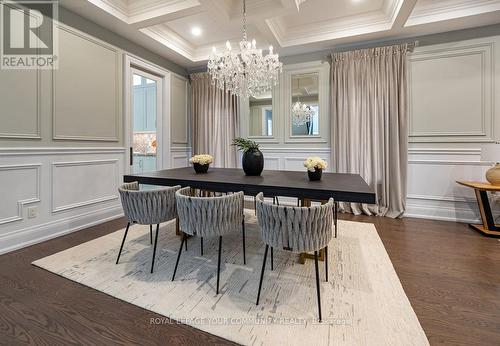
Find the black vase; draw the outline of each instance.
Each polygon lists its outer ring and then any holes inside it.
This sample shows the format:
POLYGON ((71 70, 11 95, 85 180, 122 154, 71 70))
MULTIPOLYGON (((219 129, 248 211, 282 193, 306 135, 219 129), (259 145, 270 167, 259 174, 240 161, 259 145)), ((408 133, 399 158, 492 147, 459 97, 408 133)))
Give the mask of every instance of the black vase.
POLYGON ((318 181, 321 179, 322 173, 322 169, 317 168, 313 171, 308 170, 308 176, 310 181, 318 181))
POLYGON ((196 173, 207 173, 209 166, 209 164, 202 165, 202 164, 197 163, 193 163, 193 166, 196 173))
POLYGON ((264 157, 262 153, 259 149, 250 149, 243 153, 242 162, 243 170, 247 176, 260 176, 263 170, 264 166, 264 157))

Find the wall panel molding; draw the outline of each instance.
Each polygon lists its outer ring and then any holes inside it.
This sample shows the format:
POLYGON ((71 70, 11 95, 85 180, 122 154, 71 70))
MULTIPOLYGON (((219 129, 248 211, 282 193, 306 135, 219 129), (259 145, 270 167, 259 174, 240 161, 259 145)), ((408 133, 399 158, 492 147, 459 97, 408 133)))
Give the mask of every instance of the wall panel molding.
POLYGON ((31 155, 61 155, 84 154, 121 154, 125 153, 126 148, 122 147, 21 147, 15 148, 14 146, 10 148, 0 148, 0 156, 8 156, 31 155))
MULTIPOLYGON (((41 70, 36 70, 36 92, 34 98, 36 101, 36 114, 34 114, 35 118, 35 128, 33 133, 28 133, 10 132, 6 131, 3 125, 0 134, 0 138, 7 138, 30 139, 41 139, 42 137, 41 129, 42 107, 42 94, 41 96, 42 89, 42 85, 41 78, 42 80, 41 70)), ((24 95, 24 98, 27 99, 29 95, 24 95)), ((5 107, 2 111, 6 112, 5 107)), ((9 114, 6 115, 9 116, 9 114)))
POLYGON ((172 155, 172 161, 171 166, 172 168, 176 168, 187 167, 189 164, 189 158, 187 154, 185 155, 172 155))
POLYGON ((171 100, 172 104, 171 105, 172 113, 171 120, 172 124, 171 129, 172 130, 171 139, 173 144, 182 144, 187 145, 189 140, 188 125, 189 125, 188 116, 188 80, 175 74, 171 74, 171 94, 172 92, 171 100), (181 92, 175 88, 183 89, 183 95, 176 95, 176 92, 181 92))
POLYGON ((71 161, 65 162, 56 162, 52 163, 52 213, 60 212, 104 202, 118 199, 118 187, 120 175, 119 174, 118 159, 103 159, 101 160, 71 161), (111 181, 103 180, 109 172, 105 171, 98 176, 88 176, 89 181, 72 181, 70 185, 61 185, 61 180, 67 177, 57 175, 61 168, 68 167, 79 167, 100 166, 112 165, 114 174, 106 178, 111 178, 111 181), (85 187, 85 190, 91 186, 96 186, 95 190, 104 191, 103 195, 93 198, 89 198, 84 200, 68 202, 58 202, 58 198, 63 194, 74 193, 75 183, 85 187), (105 191, 111 182, 113 191, 110 193, 105 191), (101 189, 96 187, 101 185, 101 189))
MULTIPOLYGON (((494 85, 496 73, 494 61, 495 57, 495 47, 493 41, 487 42, 463 42, 444 45, 418 48, 410 57, 409 81, 410 89, 409 105, 410 111, 409 132, 410 142, 459 143, 471 143, 490 142, 494 141, 494 120, 495 116, 494 91, 494 85), (466 88, 472 88, 466 94, 467 98, 475 92, 479 92, 478 107, 467 114, 454 112, 456 102, 468 102, 457 94, 451 98, 446 97, 446 102, 440 103, 440 108, 446 107, 450 110, 433 110, 437 115, 430 113, 434 118, 434 125, 438 119, 442 123, 441 128, 447 124, 458 123, 452 120, 461 117, 468 120, 464 122, 464 126, 450 131, 441 130, 431 131, 416 128, 415 118, 424 116, 415 114, 416 102, 414 92, 429 92, 435 95, 445 93, 456 93, 465 92, 466 88), (460 84, 454 81, 453 86, 435 86, 435 91, 419 86, 415 81, 416 77, 412 73, 413 67, 422 62, 442 64, 445 59, 449 60, 447 64, 447 73, 453 73, 457 74, 463 73, 463 66, 473 68, 468 60, 461 61, 460 59, 472 59, 480 68, 479 74, 470 78, 477 78, 478 86, 474 86, 469 80, 465 80, 460 84), (476 119, 477 129, 471 129, 470 119, 476 119), (452 72, 453 64, 456 64, 456 71, 452 72)), ((422 108, 426 101, 421 99, 417 106, 422 108)), ((452 80, 442 80, 443 83, 452 83, 452 80)), ((419 66, 425 73, 430 67, 426 68, 419 66)), ((465 104, 472 107, 472 101, 465 104)))
MULTIPOLYGON (((30 204, 37 203, 41 201, 41 166, 40 162, 35 164, 20 164, 6 165, 0 166, 0 172, 5 171, 33 170, 35 170, 35 177, 34 182, 24 181, 21 183, 25 184, 34 183, 35 185, 34 192, 33 196, 16 201, 17 207, 17 211, 16 215, 14 215, 0 219, 0 225, 25 219, 23 211, 25 206, 30 204)), ((7 190, 2 189, 4 195, 2 197, 3 200, 7 200, 9 198, 9 194, 7 190)))
POLYGON ((300 148, 292 147, 260 147, 261 151, 264 153, 330 153, 332 149, 328 148, 320 148, 298 147, 300 148))
POLYGON ((0 222, 0 253, 6 252, 71 232, 118 217, 122 214, 117 188, 123 178, 126 155, 124 147, 20 147, 18 148, 0 148, 0 186, 0 190, 3 194, 0 203, 0 219, 17 215, 15 222, 0 222), (27 206, 37 207, 36 215, 31 218, 27 217, 27 206), (24 214, 17 210, 17 200, 22 201, 24 214), (6 171, 14 167, 21 170, 6 171))
POLYGON ((282 168, 281 165, 281 159, 280 157, 264 156, 264 169, 276 170, 280 170, 282 168), (273 165, 274 162, 274 166, 272 167, 271 168, 269 164, 273 165))
MULTIPOLYGON (((58 109, 59 91, 57 80, 58 73, 62 73, 63 69, 61 67, 57 70, 53 70, 52 75, 53 120, 52 128, 54 140, 102 141, 117 142, 120 140, 121 126, 121 86, 121 60, 122 54, 117 48, 103 41, 97 39, 80 31, 60 23, 56 25, 61 32, 60 37, 62 41, 62 33, 66 33, 71 35, 93 45, 93 47, 98 48, 104 53, 106 52, 114 55, 114 87, 114 103, 113 105, 114 109, 113 113, 114 121, 114 132, 108 136, 84 134, 76 134, 78 131, 71 131, 71 133, 67 133, 67 129, 64 130, 59 122, 60 113, 58 109)), ((93 74, 97 77, 89 82, 95 82, 96 87, 102 86, 98 78, 102 75, 91 68, 98 65, 90 65, 91 66, 81 66, 81 69, 86 69, 90 72, 88 75, 90 79, 93 74)), ((90 56, 85 60, 90 62, 98 60, 102 63, 105 56, 97 57, 90 56)), ((96 116, 91 112, 85 116, 96 116)), ((69 112, 66 112, 63 116, 67 117, 69 112)), ((87 100, 90 103, 96 100, 87 100)), ((66 98, 62 98, 65 102, 66 98)))

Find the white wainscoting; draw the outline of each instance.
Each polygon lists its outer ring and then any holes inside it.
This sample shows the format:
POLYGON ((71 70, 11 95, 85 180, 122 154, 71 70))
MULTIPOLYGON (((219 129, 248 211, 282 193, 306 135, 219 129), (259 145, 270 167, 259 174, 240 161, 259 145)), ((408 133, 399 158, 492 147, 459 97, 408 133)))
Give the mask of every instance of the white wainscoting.
MULTIPOLYGON (((302 148, 280 147, 262 147, 260 148, 264 155, 265 164, 264 165, 264 169, 273 170, 305 171, 303 163, 308 157, 315 156, 319 157, 328 162, 331 162, 331 152, 330 148, 302 148)), ((327 172, 331 171, 331 167, 327 167, 327 172)))
POLYGON ((76 147, 64 148, 0 148, 0 190, 2 194, 0 205, 0 253, 4 253, 81 229, 119 217, 123 215, 116 187, 121 183, 124 170, 125 148, 119 147, 90 147, 80 148, 76 147), (27 207, 36 207, 35 217, 29 218, 27 207))
MULTIPOLYGON (((474 180, 479 181, 484 180, 484 174, 492 163, 480 161, 481 150, 477 148, 413 148, 409 150, 408 173, 408 188, 406 217, 412 217, 450 221, 469 222, 477 222, 479 218, 479 213, 473 191, 456 183, 457 180, 474 180)), ((308 156, 318 156, 331 163, 331 150, 327 148, 264 148, 260 148, 264 154, 265 162, 265 169, 305 171, 302 163, 308 156)), ((492 206, 496 213, 500 212, 500 206, 493 195, 492 206)), ((294 199, 283 199, 284 202, 295 203, 294 199)), ((326 171, 331 171, 331 167, 326 171)))
POLYGON ((33 164, 24 164, 4 165, 0 166, 0 180, 2 195, 3 196, 0 200, 0 225, 24 219, 24 207, 30 204, 40 202, 41 172, 41 164, 35 163, 33 164), (24 183, 19 184, 20 180, 24 183))
MULTIPOLYGON (((474 222, 480 220, 473 190, 457 185, 456 180, 485 181, 484 174, 491 163, 480 161, 481 144, 500 140, 500 108, 497 101, 500 95, 500 54, 499 49, 500 35, 470 40, 418 47, 410 58, 410 111, 408 183, 407 211, 406 216, 465 222, 474 222)), ((500 208, 497 197, 491 207, 498 213, 500 208)))
MULTIPOLYGON (((264 157, 264 170, 280 170, 299 171, 303 171, 306 177, 306 169, 303 165, 303 163, 308 157, 317 156, 330 163, 330 148, 301 148, 279 147, 261 147, 264 157)), ((288 197, 280 197, 279 201, 282 204, 296 205, 296 199, 288 197)), ((253 201, 253 197, 245 196, 247 201, 253 201)), ((325 171, 331 171, 330 167, 325 171)), ((238 165, 241 166, 241 161, 238 165)))
POLYGON ((171 153, 171 160, 170 167, 173 168, 178 168, 185 167, 189 166, 189 160, 191 156, 191 148, 189 147, 172 147, 170 151, 171 153))
MULTIPOLYGON (((491 166, 490 162, 480 162, 481 150, 476 148, 459 149, 455 148, 426 148, 424 149, 409 149, 407 210, 405 216, 440 220, 466 222, 477 222, 479 218, 479 213, 473 191, 456 183, 456 180, 483 181, 486 170, 491 166)), ((496 212, 500 211, 499 203, 493 201, 497 199, 493 196, 492 208, 496 209, 496 212)))

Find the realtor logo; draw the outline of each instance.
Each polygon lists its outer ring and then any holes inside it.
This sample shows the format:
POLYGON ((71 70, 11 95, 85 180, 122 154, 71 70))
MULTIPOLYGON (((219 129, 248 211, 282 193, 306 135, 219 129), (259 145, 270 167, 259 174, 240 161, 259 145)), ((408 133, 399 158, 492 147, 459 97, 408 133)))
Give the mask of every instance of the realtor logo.
POLYGON ((58 19, 58 0, 21 0, 17 1, 7 0, 0 0, 0 69, 53 69, 57 67, 58 40, 56 23, 58 19))

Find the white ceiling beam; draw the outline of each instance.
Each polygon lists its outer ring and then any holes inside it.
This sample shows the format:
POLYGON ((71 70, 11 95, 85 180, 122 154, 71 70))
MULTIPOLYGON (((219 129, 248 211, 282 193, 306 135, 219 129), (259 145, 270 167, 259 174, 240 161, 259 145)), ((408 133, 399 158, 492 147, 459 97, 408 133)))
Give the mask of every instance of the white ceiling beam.
POLYGON ((392 29, 400 28, 404 27, 404 26, 411 14, 418 0, 403 0, 397 13, 396 17, 395 17, 392 25, 392 29))
POLYGON ((163 15, 153 15, 145 17, 130 20, 129 22, 131 26, 137 29, 147 28, 153 26, 185 17, 193 15, 204 12, 204 9, 200 7, 193 7, 178 11, 172 13, 168 13, 163 15))
POLYGON ((255 24, 255 26, 258 30, 261 35, 275 48, 275 52, 279 53, 279 48, 281 47, 278 41, 273 32, 272 32, 267 24, 265 19, 259 19, 255 24))

